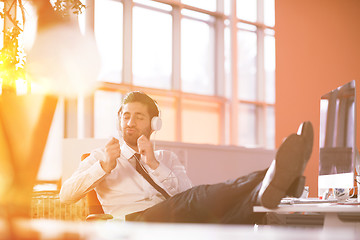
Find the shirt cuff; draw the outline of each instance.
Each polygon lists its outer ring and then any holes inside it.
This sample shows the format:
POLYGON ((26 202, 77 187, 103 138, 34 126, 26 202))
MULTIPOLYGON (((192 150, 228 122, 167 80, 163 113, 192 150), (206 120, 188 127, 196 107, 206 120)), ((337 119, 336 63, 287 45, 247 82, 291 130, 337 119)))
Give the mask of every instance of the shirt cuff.
POLYGON ((92 166, 94 169, 91 170, 95 171, 94 174, 98 174, 102 173, 102 176, 106 174, 108 173, 102 168, 102 167, 100 162, 106 158, 105 152, 101 150, 97 150, 92 153, 92 157, 97 161, 92 166))
POLYGON ((161 182, 162 182, 166 179, 168 178, 171 173, 171 170, 163 164, 160 162, 159 161, 159 165, 155 170, 151 170, 152 174, 161 182))
POLYGON ((93 179, 96 181, 102 177, 106 174, 107 174, 103 169, 101 166, 100 161, 96 161, 95 164, 93 164, 90 168, 90 173, 93 179))

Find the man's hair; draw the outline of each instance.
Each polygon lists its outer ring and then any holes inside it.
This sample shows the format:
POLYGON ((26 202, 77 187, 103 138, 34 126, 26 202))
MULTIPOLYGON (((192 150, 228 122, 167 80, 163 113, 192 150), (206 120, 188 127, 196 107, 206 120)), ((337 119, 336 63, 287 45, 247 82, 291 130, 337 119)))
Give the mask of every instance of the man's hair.
POLYGON ((120 116, 122 110, 124 105, 128 103, 139 102, 147 106, 148 112, 150 116, 150 119, 154 117, 155 116, 159 116, 159 110, 157 104, 158 103, 146 94, 142 92, 138 91, 132 91, 134 92, 129 92, 123 99, 119 110, 118 112, 118 116, 120 116))

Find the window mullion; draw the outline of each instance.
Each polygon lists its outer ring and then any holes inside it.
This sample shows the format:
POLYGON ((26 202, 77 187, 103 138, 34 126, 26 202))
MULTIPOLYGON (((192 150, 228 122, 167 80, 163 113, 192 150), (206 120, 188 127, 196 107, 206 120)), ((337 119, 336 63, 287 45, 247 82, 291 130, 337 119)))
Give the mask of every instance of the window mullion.
POLYGON ((237 27, 236 4, 236 0, 232 0, 231 3, 230 26, 230 46, 231 58, 230 60, 231 68, 230 72, 232 89, 231 93, 230 108, 230 129, 229 127, 230 132, 229 137, 230 135, 230 144, 234 145, 238 145, 238 134, 239 136, 238 129, 239 129, 238 122, 238 110, 239 106, 238 99, 238 78, 237 80, 238 75, 237 62, 238 58, 237 56, 238 52, 237 47, 237 27))
MULTIPOLYGON (((264 64, 264 30, 258 28, 257 31, 257 87, 257 101, 260 102, 264 102, 266 98, 265 99, 266 89, 265 73, 264 64)), ((266 129, 265 114, 263 113, 265 110, 265 106, 266 105, 263 104, 259 105, 259 109, 257 117, 258 118, 257 125, 257 144, 260 146, 264 146, 266 137, 266 129)))
MULTIPOLYGON (((173 15, 173 37, 172 42, 173 46, 172 63, 172 89, 176 91, 181 91, 181 8, 178 6, 173 6, 172 17, 173 15)), ((175 124, 176 128, 175 137, 176 141, 182 141, 182 110, 181 97, 175 99, 175 109, 176 113, 175 124)))
POLYGON ((132 15, 133 5, 132 0, 124 0, 123 3, 124 4, 123 9, 123 68, 122 77, 123 77, 122 81, 123 83, 132 84, 132 30, 132 15))
POLYGON ((173 60, 172 67, 172 89, 175 90, 181 90, 181 10, 179 7, 175 6, 173 9, 172 13, 173 19, 173 40, 172 38, 173 47, 172 62, 173 60))
MULTIPOLYGON (((265 72, 264 63, 265 51, 264 47, 265 35, 263 27, 258 26, 257 29, 257 101, 264 103, 266 99, 266 89, 265 72)), ((257 131, 257 142, 258 146, 266 147, 266 104, 260 104, 257 108, 257 127, 256 125, 257 131)), ((264 23, 264 0, 257 0, 257 22, 264 23)))
POLYGON ((262 25, 264 25, 264 0, 257 0, 257 22, 261 24, 262 25))
MULTIPOLYGON (((215 30, 215 42, 214 46, 215 50, 215 59, 214 63, 215 75, 215 95, 223 97, 225 96, 225 71, 224 67, 225 57, 224 48, 225 50, 224 33, 225 26, 224 22, 224 18, 216 17, 215 30)), ((220 135, 219 144, 225 144, 226 142, 225 135, 226 137, 225 130, 226 132, 225 125, 226 125, 225 120, 226 119, 225 114, 225 104, 223 101, 220 106, 219 117, 220 121, 219 123, 220 135)), ((224 0, 217 0, 217 12, 224 13, 224 0)))

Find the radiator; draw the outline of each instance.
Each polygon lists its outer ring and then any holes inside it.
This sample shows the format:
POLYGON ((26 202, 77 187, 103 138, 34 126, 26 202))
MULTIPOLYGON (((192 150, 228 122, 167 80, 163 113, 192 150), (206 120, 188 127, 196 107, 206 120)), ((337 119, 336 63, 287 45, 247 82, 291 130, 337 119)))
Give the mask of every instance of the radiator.
POLYGON ((58 191, 42 191, 40 192, 34 192, 32 197, 31 208, 31 218, 40 218, 61 220, 76 221, 84 221, 89 213, 86 198, 83 198, 77 202, 73 204, 66 204, 60 203, 58 191))

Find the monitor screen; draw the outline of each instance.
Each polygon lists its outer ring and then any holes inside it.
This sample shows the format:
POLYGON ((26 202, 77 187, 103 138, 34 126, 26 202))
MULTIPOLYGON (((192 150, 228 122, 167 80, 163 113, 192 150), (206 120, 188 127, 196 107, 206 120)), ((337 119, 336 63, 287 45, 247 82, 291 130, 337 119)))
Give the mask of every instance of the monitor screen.
POLYGON ((338 188, 352 188, 354 185, 354 171, 355 153, 356 147, 355 143, 356 131, 356 109, 355 104, 356 100, 355 95, 355 80, 354 80, 342 86, 341 86, 322 96, 320 102, 320 133, 319 137, 320 143, 319 177, 318 181, 319 195, 321 190, 319 189, 338 188))

